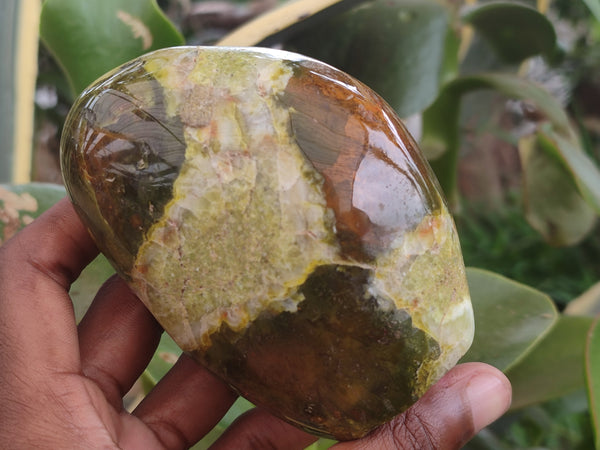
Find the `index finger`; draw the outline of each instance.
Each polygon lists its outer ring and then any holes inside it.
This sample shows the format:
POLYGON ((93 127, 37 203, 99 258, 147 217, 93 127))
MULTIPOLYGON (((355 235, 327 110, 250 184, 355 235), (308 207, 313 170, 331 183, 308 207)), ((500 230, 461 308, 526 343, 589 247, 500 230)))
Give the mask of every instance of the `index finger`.
MULTIPOLYGON (((9 357, 16 361, 22 358, 35 361, 38 366, 45 363, 49 369, 60 371, 75 371, 79 369, 79 354, 75 321, 72 304, 68 292, 70 286, 87 264, 97 255, 98 251, 89 234, 79 219, 72 205, 67 199, 63 199, 3 245, 0 249, 0 302, 0 339, 3 344, 1 348, 3 353, 10 353, 9 357)), ((3 355, 6 362, 8 355, 3 355)))

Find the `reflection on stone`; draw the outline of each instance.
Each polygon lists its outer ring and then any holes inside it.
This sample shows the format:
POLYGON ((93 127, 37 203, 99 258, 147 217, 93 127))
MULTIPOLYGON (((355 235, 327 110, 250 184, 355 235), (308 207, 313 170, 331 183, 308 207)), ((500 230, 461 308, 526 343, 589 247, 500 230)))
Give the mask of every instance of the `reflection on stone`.
POLYGON ((181 47, 156 51, 114 70, 84 92, 70 113, 62 141, 62 162, 66 185, 76 208, 102 250, 175 341, 191 355, 256 404, 313 433, 343 439, 356 439, 406 409, 452 366, 469 347, 473 333, 473 319, 461 254, 453 223, 428 166, 398 118, 380 98, 361 83, 325 64, 291 53, 261 49, 181 47))

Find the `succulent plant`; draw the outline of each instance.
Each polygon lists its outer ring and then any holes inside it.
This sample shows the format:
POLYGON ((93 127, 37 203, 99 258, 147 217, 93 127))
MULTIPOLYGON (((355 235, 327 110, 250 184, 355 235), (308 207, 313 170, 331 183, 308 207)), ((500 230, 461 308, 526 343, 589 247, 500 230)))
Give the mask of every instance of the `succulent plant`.
POLYGON ((71 110, 62 139, 62 165, 67 188, 74 205, 103 253, 182 349, 253 402, 309 432, 342 440, 359 438, 409 407, 465 353, 472 341, 474 324, 463 262, 455 226, 429 166, 395 113, 378 95, 352 77, 321 62, 292 53, 258 48, 179 47, 155 51, 113 70, 84 91, 71 110))

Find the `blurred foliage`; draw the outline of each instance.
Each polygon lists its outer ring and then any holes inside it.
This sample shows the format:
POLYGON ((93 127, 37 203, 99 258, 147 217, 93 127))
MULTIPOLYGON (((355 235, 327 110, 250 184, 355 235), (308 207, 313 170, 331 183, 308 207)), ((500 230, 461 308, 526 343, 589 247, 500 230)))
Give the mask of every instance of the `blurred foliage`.
POLYGON ((509 278, 531 286, 547 294, 562 308, 600 279, 600 265, 597 260, 600 253, 600 230, 598 226, 579 245, 559 248, 548 245, 541 236, 524 219, 518 197, 513 194, 503 210, 488 212, 483 205, 473 204, 464 204, 463 209, 455 218, 461 241, 463 255, 466 265, 483 268, 500 273, 509 278))
POLYGON ((512 450, 516 449, 557 450, 589 450, 594 448, 594 434, 589 418, 586 394, 581 390, 572 394, 527 408, 516 412, 508 413, 488 428, 483 431, 467 444, 464 450, 512 450))

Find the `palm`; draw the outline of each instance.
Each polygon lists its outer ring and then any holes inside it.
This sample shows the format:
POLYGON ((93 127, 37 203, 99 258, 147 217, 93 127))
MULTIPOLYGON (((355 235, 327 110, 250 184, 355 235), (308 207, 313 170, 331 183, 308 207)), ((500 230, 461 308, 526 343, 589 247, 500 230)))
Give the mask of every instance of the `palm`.
MULTIPOLYGON (((221 418, 235 399, 235 394, 223 383, 184 355, 132 413, 123 410, 122 399, 146 367, 160 339, 162 329, 122 281, 115 277, 103 285, 81 323, 77 327, 68 293, 70 285, 98 251, 68 202, 64 200, 0 248, 0 423, 0 448, 122 448, 126 449, 185 448, 202 438, 221 418)), ((457 367, 448 374, 411 409, 363 440, 335 445, 336 449, 421 448, 425 446, 446 449, 457 448, 476 431, 494 419, 507 408, 510 400, 510 388, 505 378, 490 366, 474 363, 457 367)), ((257 408, 232 425, 218 440, 215 449, 265 448, 300 449, 316 439, 257 408)))
MULTIPOLYGON (((52 384, 52 389, 57 398, 62 398, 61 408, 53 408, 49 413, 58 427, 62 424, 69 425, 65 428, 72 428, 73 420, 75 415, 77 430, 69 431, 77 433, 82 448, 141 448, 150 449, 163 447, 156 434, 142 421, 136 417, 122 410, 116 409, 109 403, 101 389, 98 385, 86 377, 74 374, 56 377, 52 384)), ((58 441, 51 446, 55 448, 65 448, 73 444, 72 440, 63 441, 64 435, 60 433, 54 433, 58 441)))

